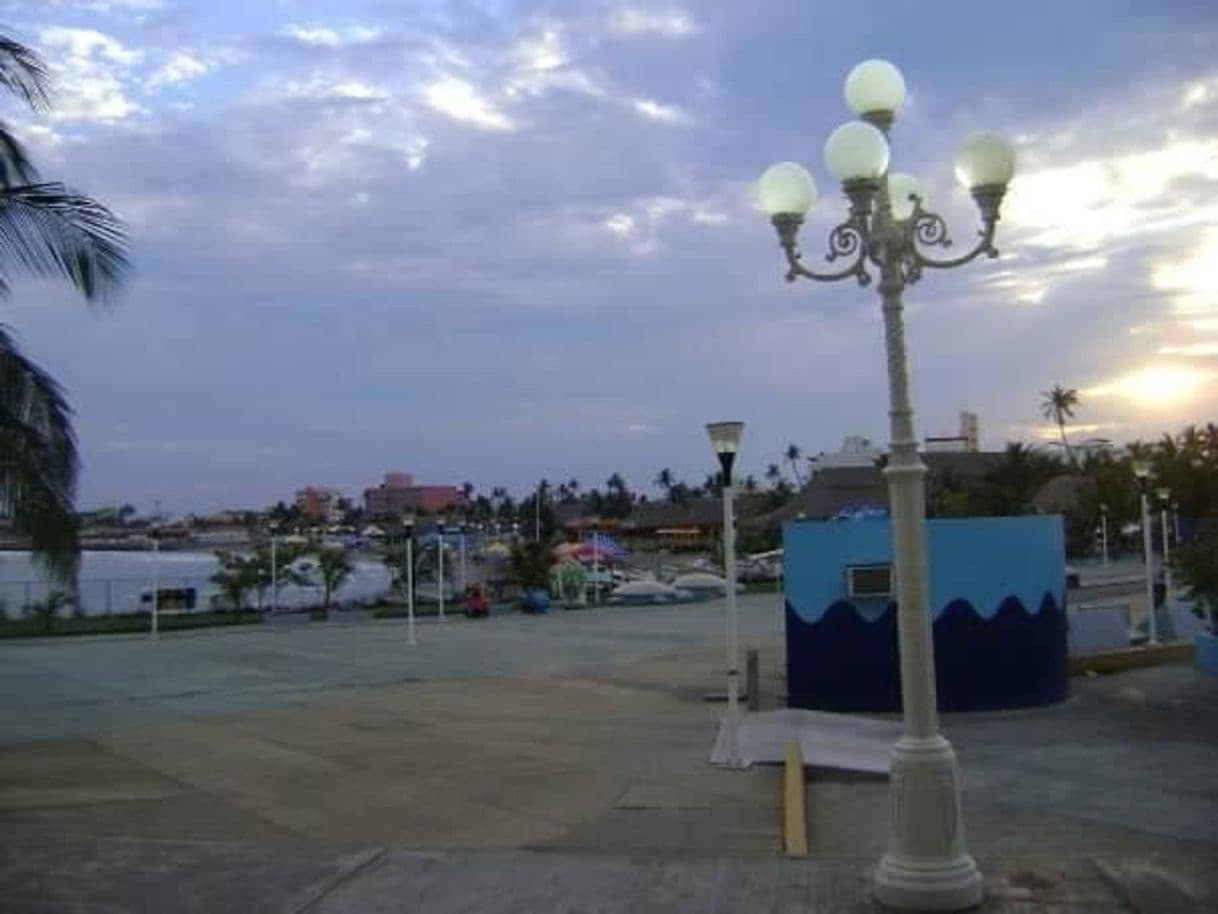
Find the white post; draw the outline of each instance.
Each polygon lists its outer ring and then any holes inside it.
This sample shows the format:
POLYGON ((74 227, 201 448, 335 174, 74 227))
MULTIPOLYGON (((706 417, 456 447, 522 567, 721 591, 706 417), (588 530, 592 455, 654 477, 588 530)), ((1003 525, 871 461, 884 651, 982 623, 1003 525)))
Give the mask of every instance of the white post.
POLYGON ((159 528, 154 531, 153 544, 152 591, 151 624, 151 637, 155 639, 159 638, 159 541, 160 533, 159 528))
POLYGON ((272 614, 276 613, 278 609, 277 600, 277 535, 272 531, 271 538, 271 548, 270 552, 271 564, 271 610, 272 614))
POLYGON ((1109 566, 1108 541, 1107 518, 1107 511, 1101 513, 1101 532, 1102 562, 1104 567, 1109 566))
POLYGON ((440 622, 446 622, 445 609, 444 584, 444 547, 443 532, 441 528, 438 533, 438 599, 439 603, 438 616, 440 622))
POLYGON ((466 563, 465 546, 466 528, 463 526, 459 528, 460 543, 459 541, 459 592, 464 594, 466 589, 466 563))
POLYGON ((1168 513, 1166 505, 1161 508, 1162 546, 1165 590, 1164 606, 1169 608, 1173 601, 1173 584, 1170 560, 1168 513))
POLYGON ((598 605, 599 577, 599 561, 598 538, 597 531, 594 529, 592 533, 593 553, 593 605, 598 605))
POLYGON ((738 652, 738 622, 737 611, 735 537, 733 511, 734 487, 726 483, 723 487, 723 544, 726 584, 727 630, 726 639, 728 686, 728 714, 733 720, 739 717, 738 652))
POLYGON ((416 645, 414 606, 413 560, 413 537, 408 535, 406 547, 406 577, 408 632, 408 643, 411 647, 416 645))
POLYGON ((1158 645, 1157 632, 1157 623, 1154 605, 1153 570, 1154 560, 1149 503, 1148 495, 1144 489, 1140 494, 1141 502, 1145 573, 1146 607, 1148 622, 1148 643, 1152 645, 1158 645))
MULTIPOLYGON (((958 910, 978 905, 983 899, 983 879, 965 844, 956 758, 952 745, 939 733, 925 519, 925 466, 919 456, 909 389, 904 333, 901 265, 886 257, 880 284, 885 332, 890 408, 891 457, 883 473, 888 481, 896 577, 898 629, 904 732, 893 748, 890 772, 890 828, 888 848, 875 871, 875 896, 888 907, 924 910, 958 910)), ((880 211, 887 209, 887 193, 881 183, 880 211)))

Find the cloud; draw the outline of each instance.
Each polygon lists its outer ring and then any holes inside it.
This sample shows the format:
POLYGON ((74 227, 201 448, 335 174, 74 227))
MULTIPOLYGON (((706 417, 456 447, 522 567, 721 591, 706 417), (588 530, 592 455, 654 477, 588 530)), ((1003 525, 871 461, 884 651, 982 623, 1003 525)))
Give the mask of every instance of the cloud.
POLYGON ((446 77, 423 87, 421 97, 427 106, 455 120, 484 130, 499 131, 511 131, 517 128, 512 119, 496 107, 494 103, 469 82, 455 77, 446 77))
POLYGON ((509 72, 504 82, 504 93, 510 97, 521 95, 542 96, 553 90, 563 90, 594 97, 605 97, 609 92, 599 79, 584 69, 575 66, 572 52, 560 28, 549 26, 539 31, 523 34, 507 53, 509 72))
POLYGON ((147 13, 159 11, 165 8, 165 0, 49 0, 49 6, 53 9, 65 9, 99 13, 105 15, 111 15, 121 13, 147 13))
POLYGON ((333 49, 372 43, 382 38, 384 33, 378 26, 353 25, 336 28, 317 25, 308 25, 290 24, 283 29, 281 34, 307 46, 333 49))
POLYGON ((1186 253, 1158 258, 1151 269, 1151 284, 1153 288, 1170 295, 1173 310, 1176 314, 1200 317, 1218 314, 1218 227, 1211 226, 1204 229, 1192 250, 1186 253))
POLYGON ((638 98, 631 101, 634 110, 647 119, 665 123, 687 123, 691 121, 689 114, 676 106, 662 103, 646 98, 638 98))
POLYGON ((176 86, 197 79, 211 70, 216 65, 211 61, 205 60, 193 53, 181 50, 172 52, 167 59, 145 82, 145 86, 148 91, 155 91, 167 86, 176 86))
POLYGON ((49 59, 56 81, 55 105, 50 116, 60 120, 89 120, 116 121, 125 119, 144 110, 127 92, 135 66, 145 58, 143 52, 128 48, 115 38, 96 30, 52 26, 40 30, 39 39, 49 59))
POLYGON ((608 26, 611 31, 622 34, 656 34, 668 37, 685 37, 696 31, 692 17, 680 9, 654 10, 635 7, 624 7, 613 10, 608 19, 608 26))
POLYGON ((1149 365, 1102 382, 1081 392, 1083 397, 1096 398, 1117 397, 1145 407, 1164 409, 1173 407, 1196 400, 1203 391, 1212 391, 1213 383, 1218 377, 1218 371, 1181 364, 1164 363, 1149 365))

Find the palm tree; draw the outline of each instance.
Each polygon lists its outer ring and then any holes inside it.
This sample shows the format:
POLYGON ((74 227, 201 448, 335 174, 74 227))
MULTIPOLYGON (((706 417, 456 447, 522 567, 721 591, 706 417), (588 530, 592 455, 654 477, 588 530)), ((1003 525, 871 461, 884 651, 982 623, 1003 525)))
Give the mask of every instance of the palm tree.
POLYGON ((802 457, 802 451, 796 444, 790 443, 784 453, 784 457, 791 465, 797 489, 802 489, 803 485, 802 475, 799 468, 799 463, 802 457))
POLYGON ((657 475, 654 480, 656 487, 662 490, 666 495, 670 495, 675 481, 674 474, 670 468, 664 467, 657 475))
POLYGON ((343 549, 339 548, 320 547, 315 551, 316 567, 323 589, 323 610, 329 611, 333 596, 354 570, 354 566, 343 549))
POLYGON ((767 467, 765 477, 772 487, 776 485, 778 481, 782 478, 782 473, 778 464, 774 463, 770 463, 767 467))
POLYGON ((1067 389, 1058 384, 1050 390, 1041 392, 1042 399, 1040 410, 1043 417, 1052 420, 1058 425, 1062 445, 1067 457, 1072 464, 1077 464, 1074 455, 1068 443, 1065 431, 1066 420, 1074 418, 1074 410, 1081 404, 1078 390, 1073 388, 1067 389))
MULTIPOLYGON (((75 576, 79 556, 74 498, 79 463, 71 423, 71 412, 60 386, 44 371, 21 354, 8 330, 0 325, 0 514, 10 519, 15 532, 29 537, 35 560, 55 579, 71 583, 75 576)), ((116 291, 128 269, 125 228, 106 207, 55 182, 45 182, 8 126, 0 121, 0 296, 8 296, 15 274, 66 279, 91 303, 103 301, 116 291)), ((0 34, 0 85, 36 111, 48 108, 49 78, 45 63, 34 51, 0 34)))

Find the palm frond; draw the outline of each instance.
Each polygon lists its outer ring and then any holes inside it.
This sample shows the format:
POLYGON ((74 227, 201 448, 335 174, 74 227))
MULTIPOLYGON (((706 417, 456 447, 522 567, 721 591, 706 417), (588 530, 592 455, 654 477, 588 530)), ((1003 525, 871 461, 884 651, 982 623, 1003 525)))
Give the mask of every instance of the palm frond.
POLYGON ((0 188, 0 296, 8 293, 11 270, 15 267, 32 276, 66 278, 90 301, 106 299, 116 291, 131 266, 127 258, 127 236, 125 226, 108 208, 87 196, 76 193, 57 183, 38 183, 0 188))
POLYGON ((0 86, 18 96, 35 110, 42 110, 49 106, 50 86, 50 75, 45 62, 37 52, 6 36, 0 34, 0 86))
POLYGON ((0 515, 10 518, 16 533, 30 537, 35 560, 59 581, 69 582, 75 577, 79 554, 74 499, 79 460, 71 422, 71 412, 61 388, 54 379, 22 355, 6 329, 0 325, 0 515))
POLYGON ((17 184, 29 184, 38 182, 38 173, 36 167, 29 159, 24 147, 4 122, 0 120, 0 187, 7 187, 17 184))

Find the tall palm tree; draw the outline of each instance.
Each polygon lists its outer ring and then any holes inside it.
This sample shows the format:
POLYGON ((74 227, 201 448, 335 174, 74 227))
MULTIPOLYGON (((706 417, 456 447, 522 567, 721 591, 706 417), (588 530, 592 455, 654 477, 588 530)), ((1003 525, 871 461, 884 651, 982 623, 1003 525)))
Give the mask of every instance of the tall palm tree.
POLYGON ((1062 444, 1065 454, 1072 464, 1076 464, 1075 456, 1068 443, 1065 431, 1066 420, 1074 418, 1074 410, 1080 405, 1080 398, 1077 389, 1071 388, 1067 389, 1058 384, 1050 390, 1041 392, 1042 400, 1040 408, 1042 416, 1055 422, 1058 426, 1062 444))
MULTIPOLYGON (((50 375, 22 355, 7 328, 0 326, 0 515, 11 520, 15 532, 29 537, 35 558, 54 579, 73 581, 79 556, 74 504, 75 486, 79 464, 71 422, 71 412, 63 392, 50 375)), ((9 295, 15 275, 66 279, 91 303, 104 301, 116 291, 128 269, 125 227, 105 206, 56 182, 45 182, 8 125, 0 121, 0 298, 9 295)), ((38 53, 0 34, 0 87, 9 91, 37 112, 49 106, 49 74, 38 53)))

